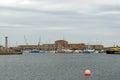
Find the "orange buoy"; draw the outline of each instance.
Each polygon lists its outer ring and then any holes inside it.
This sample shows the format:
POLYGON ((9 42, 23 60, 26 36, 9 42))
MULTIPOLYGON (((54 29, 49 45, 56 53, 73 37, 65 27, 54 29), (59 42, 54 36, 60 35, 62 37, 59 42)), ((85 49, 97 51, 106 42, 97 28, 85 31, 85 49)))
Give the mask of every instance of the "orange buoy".
POLYGON ((91 76, 91 71, 87 69, 86 71, 85 69, 84 75, 87 76, 91 76))

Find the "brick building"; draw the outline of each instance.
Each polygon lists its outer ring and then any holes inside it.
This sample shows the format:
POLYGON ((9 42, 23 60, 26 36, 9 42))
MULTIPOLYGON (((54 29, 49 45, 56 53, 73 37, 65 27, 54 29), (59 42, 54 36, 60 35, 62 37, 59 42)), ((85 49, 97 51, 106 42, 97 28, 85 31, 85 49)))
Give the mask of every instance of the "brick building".
MULTIPOLYGON (((57 50, 60 49, 58 50, 65 49, 78 50, 82 50, 87 46, 89 46, 84 44, 86 43, 78 43, 72 44, 74 43, 70 44, 69 45, 68 41, 62 40, 59 40, 55 41, 55 42, 51 44, 47 44, 39 45, 40 46, 36 45, 19 45, 18 48, 22 50, 27 49, 34 49, 47 50, 57 50)), ((90 47, 94 49, 99 49, 97 50, 102 49, 105 47, 102 45, 89 45, 90 47)))
POLYGON ((19 45, 18 48, 22 50, 26 50, 37 49, 41 49, 41 46, 35 45, 19 45))
POLYGON ((68 41, 65 41, 65 40, 57 40, 57 41, 56 40, 54 44, 43 44, 42 47, 46 48, 47 47, 47 49, 49 49, 49 50, 56 50, 56 49, 62 50, 62 49, 71 49, 71 50, 83 50, 85 46, 85 44, 84 43, 78 43, 78 44, 69 44, 68 41), (45 47, 46 46, 46 47, 45 47))

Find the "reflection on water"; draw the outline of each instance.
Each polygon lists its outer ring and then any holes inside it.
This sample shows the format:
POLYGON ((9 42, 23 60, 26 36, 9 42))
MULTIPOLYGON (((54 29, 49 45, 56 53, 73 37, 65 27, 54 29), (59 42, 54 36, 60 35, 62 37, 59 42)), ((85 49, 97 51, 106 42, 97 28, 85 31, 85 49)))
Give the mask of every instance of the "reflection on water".
POLYGON ((92 80, 90 76, 89 77, 85 76, 84 79, 85 80, 92 80))
POLYGON ((14 55, 0 55, 0 80, 120 80, 120 75, 119 77, 120 71, 120 55, 115 55, 97 54, 48 54, 50 53, 44 54, 44 53, 42 54, 32 54, 14 55), (90 75, 92 76, 88 77, 84 76, 84 72, 86 69, 90 69, 92 74, 90 75))

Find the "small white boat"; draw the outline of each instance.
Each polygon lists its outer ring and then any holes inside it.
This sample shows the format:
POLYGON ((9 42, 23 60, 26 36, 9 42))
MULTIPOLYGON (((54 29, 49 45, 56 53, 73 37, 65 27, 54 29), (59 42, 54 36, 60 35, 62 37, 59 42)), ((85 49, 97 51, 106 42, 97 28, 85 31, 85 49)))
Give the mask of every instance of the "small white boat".
POLYGON ((24 50, 22 51, 24 55, 25 54, 26 54, 30 52, 30 50, 24 50))
POLYGON ((84 48, 83 53, 94 53, 96 51, 94 49, 88 48, 86 49, 85 50, 84 48))

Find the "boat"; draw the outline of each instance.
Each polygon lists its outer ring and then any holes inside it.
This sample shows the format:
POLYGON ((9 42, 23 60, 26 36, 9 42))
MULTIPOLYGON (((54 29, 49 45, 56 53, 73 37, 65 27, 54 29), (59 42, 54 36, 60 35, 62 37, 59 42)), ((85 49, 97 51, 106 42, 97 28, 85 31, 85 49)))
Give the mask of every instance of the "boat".
POLYGON ((62 52, 65 53, 72 53, 73 51, 74 50, 66 49, 62 49, 62 52))
POLYGON ((30 53, 40 53, 40 50, 36 49, 34 49, 29 52, 30 53))
POLYGON ((87 45, 83 51, 83 53, 89 53, 87 54, 91 53, 94 53, 95 51, 95 49, 91 48, 90 45, 87 45))
POLYGON ((90 48, 86 48, 88 49, 84 49, 83 52, 84 53, 94 53, 95 50, 90 48))
POLYGON ((120 54, 120 47, 113 47, 109 48, 107 51, 106 49, 106 54, 120 54))
POLYGON ((22 52, 23 54, 27 54, 31 51, 29 50, 23 50, 22 52))

